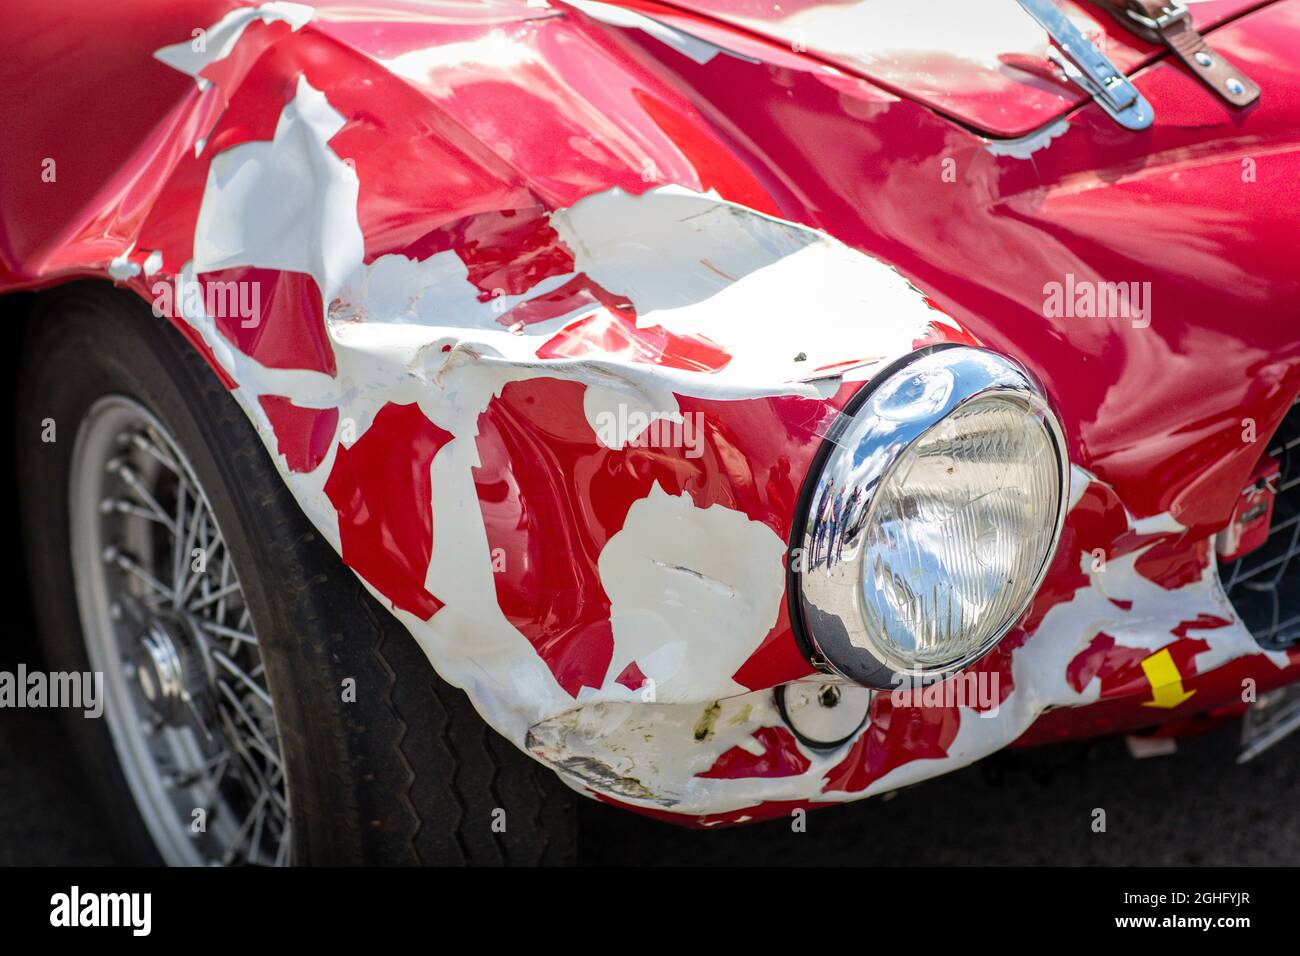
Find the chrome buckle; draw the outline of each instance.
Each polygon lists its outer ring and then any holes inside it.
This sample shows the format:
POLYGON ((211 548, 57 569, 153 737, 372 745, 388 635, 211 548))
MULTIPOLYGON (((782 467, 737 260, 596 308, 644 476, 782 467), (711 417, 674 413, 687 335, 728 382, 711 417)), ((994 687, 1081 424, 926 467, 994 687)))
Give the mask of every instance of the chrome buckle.
POLYGON ((1154 111, 1150 104, 1116 66, 1082 34, 1074 24, 1049 0, 1018 0, 1019 4, 1046 30, 1068 62, 1056 55, 1055 49, 1048 54, 1061 66, 1070 80, 1085 90, 1119 124, 1131 130, 1146 129, 1154 120, 1154 111))
POLYGON ((1126 7, 1124 11, 1127 17, 1146 29, 1160 34, 1168 25, 1185 19, 1190 15, 1187 7, 1182 3, 1176 0, 1163 6, 1158 16, 1154 18, 1145 15, 1130 7, 1126 7))

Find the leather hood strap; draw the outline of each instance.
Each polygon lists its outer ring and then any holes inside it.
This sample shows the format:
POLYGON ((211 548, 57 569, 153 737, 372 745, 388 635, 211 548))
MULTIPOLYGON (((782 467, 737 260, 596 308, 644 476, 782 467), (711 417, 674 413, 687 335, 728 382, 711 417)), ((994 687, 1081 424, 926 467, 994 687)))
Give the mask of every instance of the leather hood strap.
POLYGON ((1111 12, 1121 24, 1151 42, 1163 43, 1207 86, 1228 103, 1237 107, 1247 106, 1260 96, 1260 88, 1226 58, 1212 49, 1201 34, 1194 27, 1186 8, 1182 4, 1165 0, 1093 0, 1099 5, 1111 12))

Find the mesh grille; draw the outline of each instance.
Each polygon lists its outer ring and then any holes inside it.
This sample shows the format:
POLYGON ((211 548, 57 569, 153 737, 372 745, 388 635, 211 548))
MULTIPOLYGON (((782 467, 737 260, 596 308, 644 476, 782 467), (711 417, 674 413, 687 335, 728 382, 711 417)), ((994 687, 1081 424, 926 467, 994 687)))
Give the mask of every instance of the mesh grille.
POLYGON ((1261 645, 1270 649, 1286 648, 1300 642, 1300 404, 1293 405, 1277 431, 1267 452, 1279 461, 1280 469, 1271 528, 1266 544, 1235 561, 1220 563, 1219 569, 1224 588, 1242 620, 1261 645))

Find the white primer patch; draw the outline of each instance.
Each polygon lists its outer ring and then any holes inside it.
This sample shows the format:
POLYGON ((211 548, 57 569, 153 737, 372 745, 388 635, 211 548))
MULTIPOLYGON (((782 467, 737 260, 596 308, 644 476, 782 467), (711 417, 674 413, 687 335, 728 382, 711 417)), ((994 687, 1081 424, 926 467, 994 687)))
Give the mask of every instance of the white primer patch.
POLYGON ((614 679, 633 661, 646 677, 655 681, 657 701, 668 703, 747 693, 730 678, 761 643, 774 624, 784 592, 784 542, 765 525, 725 507, 696 508, 689 495, 669 496, 656 482, 648 496, 633 503, 623 528, 610 539, 597 562, 603 587, 611 602, 611 620, 615 648, 604 689, 613 693, 614 679))
POLYGON ((141 271, 140 265, 130 260, 130 256, 134 249, 134 242, 128 248, 110 261, 107 270, 110 277, 118 281, 124 281, 139 275, 141 271))
POLYGON ((194 77, 200 91, 206 90, 211 83, 199 75, 207 66, 225 58, 230 54, 248 26, 258 19, 267 24, 279 21, 288 23, 293 31, 297 31, 313 18, 314 8, 303 4, 274 0, 256 7, 242 7, 231 11, 204 31, 204 35, 161 48, 154 53, 155 58, 181 72, 194 77))
MULTIPOLYGON (((818 394, 817 387, 790 377, 794 353, 815 350, 814 338, 847 350, 895 357, 926 331, 934 313, 892 269, 810 230, 678 187, 661 187, 636 197, 614 190, 588 198, 551 218, 575 251, 579 270, 590 269, 630 297, 646 325, 662 320, 689 332, 685 317, 669 315, 663 290, 679 286, 699 323, 734 357, 729 367, 713 374, 639 363, 597 352, 579 359, 540 360, 538 345, 574 317, 562 317, 512 334, 499 321, 503 311, 567 282, 571 275, 544 280, 522 295, 482 303, 462 263, 452 251, 417 261, 394 254, 363 265, 352 173, 327 146, 341 119, 305 80, 283 114, 273 142, 242 144, 214 158, 196 229, 196 257, 183 273, 241 264, 313 273, 330 301, 335 276, 351 263, 326 316, 338 375, 265 368, 227 343, 208 316, 185 314, 240 388, 235 392, 273 452, 276 440, 256 396, 278 393, 305 407, 339 406, 341 421, 360 437, 384 403, 418 403, 426 417, 455 436, 430 467, 436 543, 424 586, 446 603, 428 623, 396 611, 447 680, 465 689, 491 725, 521 745, 529 725, 574 706, 532 646, 503 616, 496 599, 490 554, 473 480, 478 418, 508 382, 544 376, 584 383, 584 408, 596 442, 602 413, 638 411, 653 419, 680 419, 675 393, 715 399, 818 394), (764 306, 770 288, 747 295, 734 291, 794 253, 816 282, 786 273, 805 293, 810 315, 797 319, 764 306), (843 325, 832 301, 844 287, 888 290, 874 320, 843 325), (751 308, 750 325, 714 312, 751 308), (777 351, 765 341, 792 338, 777 351), (714 260, 735 273, 719 277, 714 260)), ((774 625, 784 587, 780 540, 765 526, 720 506, 703 510, 656 490, 659 500, 635 503, 625 533, 606 563, 623 612, 615 626, 629 661, 645 647, 645 666, 669 679, 671 693, 713 698, 744 691, 729 677, 774 625), (712 620, 712 631, 698 627, 669 649, 641 626, 639 606, 654 602, 621 579, 619 568, 651 560, 636 553, 654 542, 635 515, 665 510, 701 548, 698 556, 658 555, 661 560, 746 590, 728 614, 705 577, 658 568, 690 601, 679 613, 712 620), (762 572, 746 562, 762 557, 762 572)), ((337 549, 337 516, 322 488, 337 450, 338 437, 321 466, 307 475, 281 472, 307 515, 337 549)), ((583 688, 583 700, 625 699, 632 693, 613 680, 623 668, 611 666, 602 688, 583 688)))
POLYGON ((806 380, 818 367, 904 355, 937 315, 902 276, 885 264, 807 228, 677 186, 665 186, 637 196, 615 189, 590 196, 552 216, 551 224, 575 255, 576 267, 612 293, 629 298, 636 307, 638 328, 659 326, 674 334, 703 336, 720 345, 733 359, 712 381, 744 383, 801 383, 800 394, 818 394, 806 380))
POLYGON ((295 97, 283 110, 272 141, 245 142, 213 157, 195 232, 194 265, 198 274, 242 265, 304 273, 314 276, 327 304, 349 274, 358 267, 364 255, 364 243, 356 212, 359 184, 355 170, 339 158, 327 143, 344 125, 344 119, 304 77, 299 77, 295 97))

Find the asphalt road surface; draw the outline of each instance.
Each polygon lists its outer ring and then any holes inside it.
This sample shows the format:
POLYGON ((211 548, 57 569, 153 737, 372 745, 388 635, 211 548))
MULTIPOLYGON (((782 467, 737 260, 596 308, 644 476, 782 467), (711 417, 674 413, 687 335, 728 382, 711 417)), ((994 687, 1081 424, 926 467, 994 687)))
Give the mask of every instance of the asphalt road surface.
MULTIPOLYGON (((1235 766, 1235 728, 1182 742, 1177 755, 1133 760, 1122 741, 1107 741, 1088 747, 1054 747, 1003 757, 881 799, 809 814, 806 833, 793 833, 788 820, 723 831, 695 832, 634 817, 584 800, 582 811, 582 862, 596 865, 967 864, 1218 864, 1233 865, 1300 864, 1300 738, 1291 738, 1246 767, 1235 766), (1091 832, 1092 812, 1099 807, 1107 811, 1107 832, 1091 832)), ((99 812, 70 753, 60 718, 54 711, 0 711, 0 865, 113 864, 107 836, 112 823, 99 812)))

